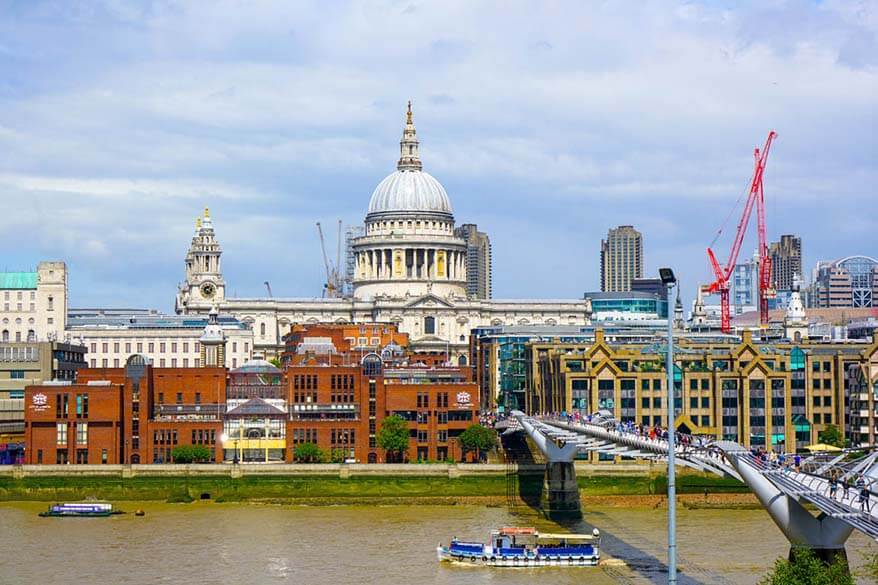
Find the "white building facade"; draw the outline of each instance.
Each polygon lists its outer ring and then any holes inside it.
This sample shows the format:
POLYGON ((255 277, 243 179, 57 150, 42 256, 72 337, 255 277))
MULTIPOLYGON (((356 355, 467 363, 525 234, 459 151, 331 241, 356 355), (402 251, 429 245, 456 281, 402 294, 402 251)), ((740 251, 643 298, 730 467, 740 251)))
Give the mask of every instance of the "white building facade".
POLYGON ((55 261, 39 262, 36 271, 0 273, 0 335, 0 342, 19 342, 62 341, 64 337, 67 307, 67 271, 65 262, 55 261))
POLYGON ((315 299, 253 298, 227 298, 220 260, 221 251, 209 214, 199 221, 186 258, 186 276, 177 293, 176 309, 179 314, 206 314, 216 304, 221 314, 232 315, 252 329, 255 349, 270 357, 281 349, 282 338, 296 324, 325 322, 346 323, 393 322, 411 337, 412 350, 426 352, 448 352, 457 363, 466 363, 471 328, 493 325, 589 325, 591 316, 591 300, 511 300, 477 299, 467 295, 467 243, 455 235, 455 222, 449 197, 440 182, 422 169, 417 136, 409 104, 396 171, 381 181, 371 196, 362 236, 352 239, 353 289, 351 297, 315 299))

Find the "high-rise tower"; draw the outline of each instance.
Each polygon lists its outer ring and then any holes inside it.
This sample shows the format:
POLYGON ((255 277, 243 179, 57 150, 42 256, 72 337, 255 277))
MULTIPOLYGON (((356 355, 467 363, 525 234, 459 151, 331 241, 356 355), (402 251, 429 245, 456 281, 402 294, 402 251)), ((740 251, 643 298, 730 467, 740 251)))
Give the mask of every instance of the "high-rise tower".
POLYGON ((492 295, 492 255, 490 239, 487 234, 479 231, 477 224, 464 224, 455 228, 454 235, 464 240, 467 246, 466 255, 467 285, 467 292, 470 297, 480 299, 490 299, 492 295))
POLYGON ((780 241, 771 243, 769 249, 772 262, 772 280, 776 289, 780 291, 793 291, 795 280, 801 282, 803 277, 802 270, 802 257, 801 238, 792 234, 781 235, 780 241))
POLYGON ((624 225, 609 230, 607 239, 601 241, 601 291, 606 292, 626 292, 631 290, 631 280, 635 278, 642 278, 643 268, 642 234, 631 226, 624 225))

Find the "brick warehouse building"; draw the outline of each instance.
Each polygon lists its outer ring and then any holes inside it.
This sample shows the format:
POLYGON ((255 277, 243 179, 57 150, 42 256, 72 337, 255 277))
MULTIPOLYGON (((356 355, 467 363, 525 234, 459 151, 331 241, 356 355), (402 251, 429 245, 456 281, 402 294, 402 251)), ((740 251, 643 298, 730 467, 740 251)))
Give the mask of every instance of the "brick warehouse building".
MULTIPOLYGON (((25 463, 171 463, 173 447, 200 443, 212 450, 214 462, 292 462, 296 445, 313 442, 337 461, 384 462, 384 452, 377 447, 377 432, 385 416, 397 413, 409 422, 410 442, 406 460, 441 460, 462 458, 455 438, 478 419, 478 393, 469 368, 448 366, 436 356, 411 356, 398 342, 406 343, 407 336, 390 332, 384 343, 350 346, 331 331, 334 326, 315 326, 312 336, 306 329, 298 331, 285 356, 286 370, 282 371, 260 359, 230 371, 217 367, 187 368, 155 368, 145 356, 133 355, 124 368, 81 369, 77 383, 53 382, 30 386, 25 391, 25 463)), ((390 331, 394 325, 381 325, 390 331)))

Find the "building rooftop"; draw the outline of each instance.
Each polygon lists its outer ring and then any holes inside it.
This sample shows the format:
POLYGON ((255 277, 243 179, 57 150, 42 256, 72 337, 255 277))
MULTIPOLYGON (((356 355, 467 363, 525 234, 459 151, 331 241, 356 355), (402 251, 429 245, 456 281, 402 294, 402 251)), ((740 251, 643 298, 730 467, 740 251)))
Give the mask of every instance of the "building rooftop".
MULTIPOLYGON (((68 329, 72 331, 78 330, 95 329, 193 329, 203 330, 208 323, 208 316, 186 315, 172 315, 164 314, 152 309, 70 309, 68 313, 68 329)), ((217 319, 219 325, 226 329, 246 329, 247 325, 233 317, 220 315, 217 319)))
POLYGON ((37 288, 38 276, 36 272, 0 272, 0 289, 27 290, 34 290, 37 288))

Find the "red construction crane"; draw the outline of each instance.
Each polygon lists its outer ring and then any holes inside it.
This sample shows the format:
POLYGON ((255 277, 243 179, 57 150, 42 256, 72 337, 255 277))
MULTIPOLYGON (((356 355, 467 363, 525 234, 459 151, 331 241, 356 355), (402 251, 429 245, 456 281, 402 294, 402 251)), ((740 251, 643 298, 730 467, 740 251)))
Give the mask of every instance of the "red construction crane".
MULTIPOLYGON (((763 175, 772 142, 778 136, 774 131, 770 131, 762 151, 756 148, 754 152, 755 168, 747 200, 737 227, 736 235, 725 268, 721 267, 712 249, 708 247, 707 252, 716 280, 703 288, 704 292, 711 294, 719 293, 721 300, 721 317, 722 331, 728 334, 731 330, 730 319, 729 280, 735 267, 754 203, 757 209, 759 246, 758 250, 759 262, 759 289, 760 323, 766 326, 768 322, 768 299, 774 294, 771 285, 771 259, 769 255, 766 235, 764 195, 763 190, 763 175)), ((717 239, 722 231, 721 227, 717 239)))

